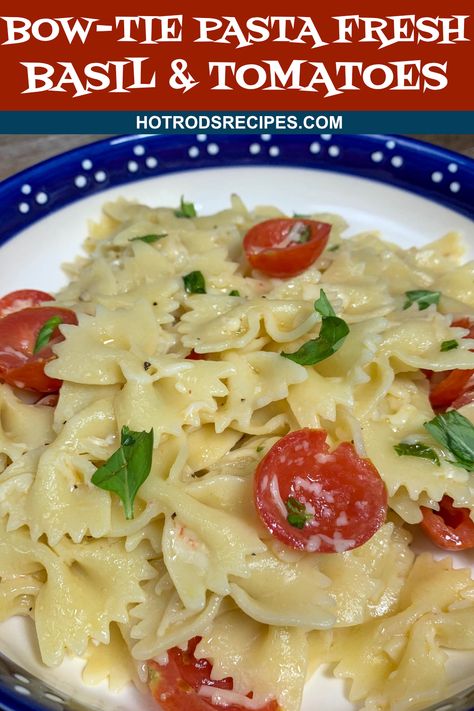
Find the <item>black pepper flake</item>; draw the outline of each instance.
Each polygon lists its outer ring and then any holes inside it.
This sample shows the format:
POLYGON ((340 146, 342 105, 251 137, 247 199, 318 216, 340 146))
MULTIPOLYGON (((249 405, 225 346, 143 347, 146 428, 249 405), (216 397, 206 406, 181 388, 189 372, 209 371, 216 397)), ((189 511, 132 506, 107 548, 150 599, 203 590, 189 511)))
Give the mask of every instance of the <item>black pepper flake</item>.
POLYGON ((240 400, 241 402, 245 402, 246 399, 245 398, 241 398, 240 400))
POLYGON ((29 612, 32 612, 33 611, 33 607, 30 607, 29 610, 29 612))
POLYGON ((177 514, 176 512, 173 512, 171 516, 172 519, 174 520, 176 518, 177 514))
POLYGON ((144 370, 146 371, 151 367, 151 363, 147 361, 146 360, 143 364, 144 370))
POLYGON ((156 302, 155 300, 153 303, 153 306, 157 306, 158 304, 157 300, 156 302))

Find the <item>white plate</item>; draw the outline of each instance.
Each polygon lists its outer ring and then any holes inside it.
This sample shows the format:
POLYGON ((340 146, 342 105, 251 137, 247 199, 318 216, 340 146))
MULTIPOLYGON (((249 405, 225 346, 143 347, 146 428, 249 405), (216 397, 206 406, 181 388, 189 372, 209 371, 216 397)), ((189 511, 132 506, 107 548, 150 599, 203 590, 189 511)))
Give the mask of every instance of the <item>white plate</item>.
MULTIPOLYGON (((255 166, 251 167, 226 167, 174 173, 126 184, 87 197, 53 213, 25 229, 0 248, 2 293, 21 288, 36 288, 54 291, 65 282, 59 263, 73 259, 86 235, 88 220, 98 218, 103 202, 122 196, 153 205, 177 205, 182 195, 195 202, 200 213, 214 212, 228 205, 230 193, 237 192, 249 207, 264 203, 273 204, 289 212, 329 211, 342 215, 350 225, 347 235, 366 229, 379 229, 385 238, 406 246, 423 244, 451 230, 460 231, 470 241, 474 255, 473 221, 448 208, 402 189, 360 177, 304 168, 255 166)), ((131 689, 117 696, 109 694, 104 686, 84 688, 80 680, 81 663, 72 661, 55 670, 45 669, 41 664, 31 625, 22 619, 12 619, 0 625, 0 649, 9 657, 62 692, 79 700, 86 705, 115 711, 156 710, 156 704, 131 689)), ((302 711, 351 711, 357 707, 348 702, 344 694, 344 683, 320 672, 307 686, 302 711)), ((461 687, 467 685, 468 678, 474 667, 474 655, 456 655, 455 663, 449 665, 461 687)), ((464 559, 474 563, 474 558, 471 554, 464 559)), ((29 688, 18 680, 20 687, 29 688)))

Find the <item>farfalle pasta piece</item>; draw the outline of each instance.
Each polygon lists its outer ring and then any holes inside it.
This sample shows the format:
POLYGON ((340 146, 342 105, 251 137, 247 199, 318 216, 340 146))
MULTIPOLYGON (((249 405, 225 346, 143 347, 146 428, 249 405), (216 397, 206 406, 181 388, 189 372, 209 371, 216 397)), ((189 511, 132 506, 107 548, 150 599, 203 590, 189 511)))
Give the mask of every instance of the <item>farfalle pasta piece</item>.
POLYGON ((264 703, 267 699, 275 698, 285 711, 299 711, 307 665, 307 650, 306 635, 303 629, 262 625, 238 610, 233 609, 223 612, 215 618, 210 628, 206 630, 196 650, 197 656, 211 659, 213 666, 212 676, 216 679, 232 677, 235 691, 244 696, 251 692, 257 703, 264 703))

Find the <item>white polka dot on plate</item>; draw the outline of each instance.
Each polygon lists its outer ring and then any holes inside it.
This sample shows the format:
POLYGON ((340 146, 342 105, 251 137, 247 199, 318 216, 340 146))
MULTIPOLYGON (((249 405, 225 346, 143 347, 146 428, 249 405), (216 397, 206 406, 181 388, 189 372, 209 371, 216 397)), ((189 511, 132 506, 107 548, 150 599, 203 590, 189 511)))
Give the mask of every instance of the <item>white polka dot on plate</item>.
POLYGON ((453 181, 455 182, 450 183, 449 189, 450 187, 451 192, 456 193, 460 191, 461 186, 459 182, 453 181))
POLYGON ((340 154, 340 149, 338 146, 334 145, 333 145, 328 148, 328 154, 332 157, 338 157, 340 154))
POLYGON ((64 703, 64 699, 57 695, 48 691, 44 692, 44 697, 52 701, 57 703, 62 704, 64 703))
POLYGON ((128 169, 129 172, 134 173, 138 171, 139 167, 138 163, 136 161, 130 160, 127 165, 128 169))
POLYGON ((35 198, 36 202, 40 205, 42 205, 46 204, 48 200, 48 195, 43 191, 41 191, 36 194, 35 198))
POLYGON ((27 195, 29 195, 32 191, 32 189, 30 185, 28 184, 24 184, 21 188, 21 190, 22 194, 27 195))
POLYGON ((140 144, 133 147, 133 152, 135 156, 143 156, 145 152, 145 150, 144 146, 140 144))
POLYGON ((188 155, 192 158, 194 158, 198 157, 200 152, 198 147, 196 146, 191 146, 188 151, 188 155))
POLYGON ((148 168, 152 169, 156 168, 158 164, 158 160, 153 156, 150 156, 146 158, 145 163, 148 168))
POLYGON ((327 141, 331 140, 332 136, 332 134, 321 134, 321 136, 320 136, 322 140, 327 141))
POLYGON ((21 202, 18 206, 19 211, 23 214, 25 214, 29 212, 30 208, 30 206, 25 202, 21 202))
POLYGON ((31 691, 27 688, 18 684, 13 687, 16 692, 20 694, 25 696, 29 696, 31 695, 31 691))
POLYGON ((320 153, 321 147, 319 143, 315 141, 316 142, 312 142, 309 148, 310 152, 314 154, 320 153))
POLYGON ((280 150, 278 146, 274 145, 269 148, 269 154, 271 157, 275 157, 279 155, 280 154, 280 150))
POLYGON ((207 135, 205 134, 197 134, 196 137, 197 141, 201 142, 205 142, 207 139, 207 135))
POLYGON ((105 172, 106 171, 100 170, 95 173, 94 177, 97 182, 103 182, 106 180, 107 176, 105 172))
POLYGON ((402 166, 404 161, 403 162, 403 158, 400 156, 396 155, 391 159, 391 163, 394 167, 398 168, 402 166))
POLYGON ((266 141, 272 140, 271 139, 271 134, 261 134, 261 140, 266 141))
POLYGON ((443 176, 442 172, 438 171, 436 171, 432 173, 431 177, 432 181, 436 183, 440 183, 442 181, 443 177, 443 176))
POLYGON ((13 677, 19 681, 24 684, 29 684, 30 682, 30 680, 26 677, 19 673, 15 673, 14 672, 13 677))
POLYGON ((252 155, 256 155, 260 153, 261 149, 261 148, 260 144, 256 143, 252 143, 249 147, 249 151, 252 155))
POLYGON ((207 147, 207 152, 211 155, 217 155, 219 152, 219 146, 215 143, 209 143, 207 147))
POLYGON ((384 154, 380 151, 376 151, 372 153, 371 156, 372 161, 377 163, 382 161, 384 157, 384 154))
POLYGON ((448 171, 452 173, 456 173, 458 169, 458 165, 454 163, 450 163, 449 165, 448 163, 448 171))
POLYGON ((79 175, 75 177, 74 183, 77 188, 82 188, 86 186, 87 184, 87 178, 83 175, 79 175))
POLYGON ((92 169, 93 165, 92 161, 89 159, 84 159, 81 164, 83 170, 88 170, 92 169))
POLYGON ((393 140, 389 140, 385 145, 388 150, 393 150, 396 146, 396 142, 393 140))

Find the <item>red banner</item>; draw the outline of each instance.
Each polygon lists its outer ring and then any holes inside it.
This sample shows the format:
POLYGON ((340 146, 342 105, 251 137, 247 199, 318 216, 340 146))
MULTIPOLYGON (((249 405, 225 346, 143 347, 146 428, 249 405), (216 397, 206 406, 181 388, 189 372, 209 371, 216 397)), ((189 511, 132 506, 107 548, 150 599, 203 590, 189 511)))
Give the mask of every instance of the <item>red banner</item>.
POLYGON ((2 80, 1 110, 283 110, 339 111, 352 110, 456 110, 474 110, 471 74, 474 56, 473 43, 474 26, 471 3, 411 2, 373 2, 318 4, 311 2, 265 2, 222 4, 203 0, 190 11, 190 3, 142 3, 118 2, 111 13, 98 3, 84 2, 68 13, 63 2, 43 2, 33 10, 20 10, 18 4, 3 2, 0 26, 2 80))

